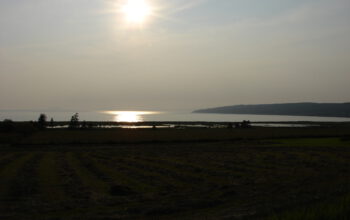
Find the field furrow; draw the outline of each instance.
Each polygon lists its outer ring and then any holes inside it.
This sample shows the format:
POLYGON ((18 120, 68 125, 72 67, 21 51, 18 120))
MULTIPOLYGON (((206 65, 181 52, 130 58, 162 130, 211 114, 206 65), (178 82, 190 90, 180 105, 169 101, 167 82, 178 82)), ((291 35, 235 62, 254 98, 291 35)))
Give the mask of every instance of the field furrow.
POLYGON ((11 182, 15 179, 16 179, 22 167, 25 163, 33 157, 35 153, 26 153, 28 154, 16 155, 16 154, 2 161, 2 165, 0 169, 0 174, 1 178, 0 179, 0 194, 1 198, 5 200, 7 195, 9 194, 9 189, 11 186, 11 182))
POLYGON ((215 184, 218 180, 213 179, 208 177, 207 175, 203 175, 199 172, 195 172, 189 171, 185 169, 180 169, 161 162, 160 160, 156 160, 152 161, 143 159, 139 157, 133 158, 125 158, 125 162, 135 167, 142 168, 148 171, 159 174, 160 176, 168 178, 175 183, 177 187, 182 189, 187 188, 196 188, 205 187, 205 189, 209 185, 215 184))
POLYGON ((95 166, 94 162, 89 160, 86 153, 75 153, 70 156, 70 161, 72 165, 76 170, 76 171, 83 183, 90 191, 94 193, 94 196, 99 197, 97 196, 102 197, 108 194, 108 192, 110 188, 109 183, 112 181, 111 178, 95 166))
POLYGON ((155 186, 151 184, 147 184, 143 181, 141 177, 129 172, 128 171, 127 167, 122 165, 121 163, 113 163, 112 158, 108 158, 99 156, 91 155, 90 157, 92 161, 94 161, 96 167, 101 170, 112 179, 113 184, 117 185, 118 186, 125 186, 129 188, 134 192, 143 193, 147 192, 154 191, 156 187, 155 186))
POLYGON ((34 213, 39 212, 42 206, 42 203, 38 196, 39 190, 39 186, 36 171, 37 166, 42 156, 42 153, 29 153, 29 152, 22 157, 14 161, 14 163, 9 165, 5 171, 8 173, 6 180, 5 178, 4 186, 5 192, 3 192, 3 197, 6 201, 6 204, 1 207, 6 209, 8 213, 14 214, 18 212, 23 212, 34 213))
POLYGON ((170 156, 166 157, 142 157, 138 156, 137 158, 134 158, 134 160, 145 161, 145 163, 149 163, 162 169, 164 168, 168 170, 172 170, 184 176, 188 176, 200 179, 201 180, 205 180, 211 183, 226 182, 227 176, 232 175, 232 170, 226 169, 228 170, 220 170, 216 169, 212 166, 208 166, 208 163, 199 162, 191 161, 191 162, 183 160, 182 158, 175 158, 170 156))
POLYGON ((154 172, 146 167, 135 164, 132 163, 125 158, 114 157, 109 160, 98 160, 101 164, 125 175, 143 184, 147 188, 152 189, 159 189, 156 191, 167 191, 172 189, 176 187, 176 183, 171 179, 165 176, 163 176, 156 172, 154 172))
POLYGON ((70 156, 71 158, 70 152, 56 152, 57 155, 55 159, 55 163, 57 164, 58 173, 58 177, 60 180, 61 186, 63 189, 65 197, 69 197, 66 204, 67 208, 73 208, 86 207, 88 204, 90 196, 90 193, 83 184, 82 180, 79 177, 75 169, 70 162, 70 156))

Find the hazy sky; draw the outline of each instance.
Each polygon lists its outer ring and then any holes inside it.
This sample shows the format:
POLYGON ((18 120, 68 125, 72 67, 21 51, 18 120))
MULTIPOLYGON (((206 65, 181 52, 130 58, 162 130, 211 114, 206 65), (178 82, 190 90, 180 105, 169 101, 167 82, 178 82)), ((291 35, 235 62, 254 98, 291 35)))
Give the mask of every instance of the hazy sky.
POLYGON ((153 7, 153 14, 142 25, 134 26, 127 23, 121 12, 116 9, 126 0, 0 0, 0 109, 69 109, 110 110, 114 109, 133 110, 164 110, 191 109, 236 104, 252 104, 307 101, 324 102, 341 102, 350 101, 350 0, 148 0, 153 7))

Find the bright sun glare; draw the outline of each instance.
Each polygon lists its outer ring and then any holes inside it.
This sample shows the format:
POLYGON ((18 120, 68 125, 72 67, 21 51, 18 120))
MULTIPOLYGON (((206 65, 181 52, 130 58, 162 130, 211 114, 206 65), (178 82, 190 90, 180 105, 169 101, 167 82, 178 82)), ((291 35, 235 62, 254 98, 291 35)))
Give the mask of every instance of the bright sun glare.
POLYGON ((157 112, 147 111, 106 111, 102 112, 104 113, 115 116, 113 120, 116 122, 141 122, 143 121, 143 117, 144 115, 148 115, 157 114, 157 112))
POLYGON ((145 23, 152 13, 152 8, 150 4, 147 0, 127 0, 123 6, 122 6, 121 10, 124 15, 127 22, 131 24, 135 24, 139 25, 145 23))

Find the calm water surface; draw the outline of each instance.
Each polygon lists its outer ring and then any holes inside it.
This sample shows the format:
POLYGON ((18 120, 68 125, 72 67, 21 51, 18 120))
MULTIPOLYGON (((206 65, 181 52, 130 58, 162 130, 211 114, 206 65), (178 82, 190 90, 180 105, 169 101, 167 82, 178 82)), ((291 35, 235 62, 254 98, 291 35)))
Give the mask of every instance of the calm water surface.
MULTIPOLYGON (((284 116, 262 115, 253 115, 231 114, 201 114, 186 112, 168 112, 146 111, 81 111, 83 112, 78 112, 80 121, 106 121, 129 122, 156 121, 182 121, 186 122, 191 121, 224 122, 233 122, 247 120, 254 122, 262 122, 267 121, 271 122, 284 121, 306 121, 329 122, 335 122, 350 121, 350 118, 322 117, 296 116, 284 116)), ((0 120, 9 119, 16 121, 24 121, 37 120, 40 114, 41 113, 45 113, 50 121, 51 117, 56 121, 69 121, 71 116, 76 112, 59 112, 49 111, 45 112, 37 111, 0 111, 0 120)))

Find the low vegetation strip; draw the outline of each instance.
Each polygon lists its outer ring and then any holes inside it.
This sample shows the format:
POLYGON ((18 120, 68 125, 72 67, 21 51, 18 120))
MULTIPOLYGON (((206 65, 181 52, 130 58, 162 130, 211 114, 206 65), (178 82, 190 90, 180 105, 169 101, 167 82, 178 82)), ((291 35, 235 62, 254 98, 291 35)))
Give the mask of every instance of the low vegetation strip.
MULTIPOLYGON (((255 140, 277 138, 330 137, 339 137, 346 138, 350 137, 350 126, 323 126, 321 127, 289 128, 267 128, 261 127, 229 129, 230 128, 199 128, 177 129, 98 129, 84 130, 54 129, 41 130, 30 134, 22 135, 8 143, 15 145, 49 145, 72 144, 102 144, 141 143, 174 142, 216 141, 231 140, 255 140)), ((5 138, 3 143, 6 143, 5 138)))
POLYGON ((36 163, 40 156, 38 153, 30 152, 31 153, 26 153, 19 157, 15 158, 2 169, 0 173, 0 218, 7 218, 11 216, 13 211, 15 213, 17 209, 21 207, 25 211, 30 213, 38 207, 36 205, 41 201, 36 198, 37 187, 35 178, 36 174, 34 170, 36 163), (33 202, 34 199, 37 202, 33 202))
POLYGON ((0 174, 1 178, 0 179, 0 192, 1 198, 3 198, 4 199, 9 192, 8 188, 9 189, 11 181, 16 178, 16 177, 22 168, 23 165, 34 156, 34 153, 26 153, 16 158, 12 156, 6 162, 2 168, 1 166, 0 174))
POLYGON ((58 156, 56 152, 45 152, 43 156, 38 165, 37 169, 39 182, 40 194, 45 202, 45 207, 49 210, 54 209, 58 206, 63 205, 68 198, 63 189, 59 173, 57 161, 57 156, 58 156))

